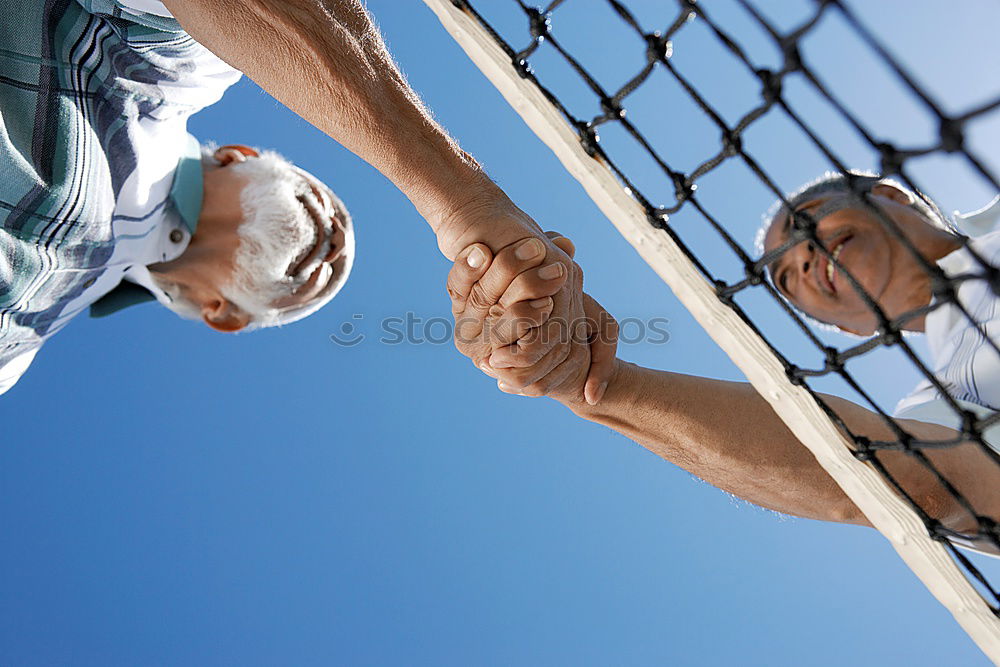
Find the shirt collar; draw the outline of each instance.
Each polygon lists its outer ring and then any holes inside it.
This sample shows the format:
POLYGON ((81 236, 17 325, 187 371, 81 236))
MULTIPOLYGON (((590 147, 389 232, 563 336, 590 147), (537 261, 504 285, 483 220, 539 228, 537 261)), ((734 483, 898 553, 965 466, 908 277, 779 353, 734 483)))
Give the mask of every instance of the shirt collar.
MULTIPOLYGON (((170 204, 188 232, 188 239, 195 233, 203 202, 203 175, 200 143, 192 135, 187 135, 184 152, 176 167, 169 197, 170 204)), ((158 301, 165 305, 170 304, 170 297, 156 286, 146 266, 138 264, 129 268, 118 285, 90 306, 90 317, 105 317, 130 306, 151 301, 158 301)), ((183 235, 178 226, 174 228, 174 233, 183 235)), ((168 244, 175 242, 171 236, 168 244)))
POLYGON ((171 202, 192 235, 195 233, 200 215, 203 201, 203 173, 201 159, 201 148, 199 143, 192 135, 187 135, 187 141, 185 153, 179 160, 175 173, 170 195, 171 202))
MULTIPOLYGON (((953 217, 953 222, 958 230, 971 237, 978 237, 994 231, 1000 219, 1000 196, 996 196, 986 207, 964 214, 956 212, 953 217)), ((959 320, 959 313, 948 303, 929 313, 925 319, 925 332, 935 359, 940 358, 941 347, 947 339, 947 334, 959 320)), ((938 265, 948 277, 974 270, 978 265, 964 245, 936 261, 938 265)))
POLYGON ((959 230, 971 237, 979 236, 994 231, 1000 218, 1000 194, 988 204, 982 208, 968 213, 962 213, 956 212, 953 217, 954 223, 959 230))

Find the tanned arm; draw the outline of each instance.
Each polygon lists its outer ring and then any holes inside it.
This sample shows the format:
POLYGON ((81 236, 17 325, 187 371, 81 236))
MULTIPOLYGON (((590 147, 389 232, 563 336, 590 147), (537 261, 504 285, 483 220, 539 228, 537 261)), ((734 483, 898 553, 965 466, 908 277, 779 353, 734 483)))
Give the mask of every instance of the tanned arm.
MULTIPOLYGON (((766 401, 747 383, 724 381, 648 369, 619 361, 606 395, 598 405, 591 406, 571 394, 560 399, 578 415, 622 433, 658 455, 722 489, 763 507, 802 517, 867 525, 867 520, 810 453, 787 428, 766 401)), ((926 452, 929 458, 981 514, 1000 517, 1000 469, 973 443, 964 443, 953 449, 926 452)), ((879 456, 889 471, 927 512, 955 530, 974 530, 974 520, 918 461, 901 452, 885 452, 879 456)), ((853 432, 878 440, 895 439, 877 414, 839 397, 823 396, 853 432)), ((945 440, 957 437, 955 431, 946 427, 909 420, 899 420, 902 426, 919 438, 945 440)))
MULTIPOLYGON (((582 274, 572 260, 549 240, 531 218, 517 208, 433 118, 399 71, 361 2, 357 0, 165 0, 165 4, 191 36, 232 66, 246 74, 272 96, 383 173, 407 196, 434 230, 440 250, 452 261, 461 249, 475 242, 495 251, 532 236, 541 241, 545 264, 561 263, 566 278, 560 291, 553 296, 552 317, 568 321, 583 317, 582 274)), ((551 354, 556 343, 535 341, 528 347, 532 361, 549 370, 558 367, 566 356, 551 354)), ((576 341, 572 344, 581 363, 589 366, 589 348, 576 341)), ((610 363, 594 369, 593 384, 605 382, 610 363)))
MULTIPOLYGON (((546 395, 566 405, 578 416, 614 429, 658 455, 722 489, 761 506, 792 515, 846 523, 867 524, 865 517, 751 385, 647 369, 613 358, 609 384, 600 401, 585 402, 582 373, 570 373, 567 380, 554 385, 527 365, 515 365, 496 351, 496 341, 508 342, 504 318, 512 314, 530 323, 531 317, 523 302, 542 295, 529 279, 529 268, 501 254, 476 268, 457 261, 449 274, 448 287, 456 323, 476 333, 470 340, 456 333, 457 348, 497 382, 503 392, 534 396, 546 395), (468 308, 469 297, 478 293, 483 303, 468 308), (483 352, 493 350, 488 359, 483 352)), ((981 515, 1000 519, 1000 467, 974 443, 965 442, 948 449, 928 449, 923 453, 981 515)), ((921 462, 900 451, 881 451, 877 458, 897 482, 927 513, 955 531, 976 533, 976 521, 921 462)), ((823 398, 852 433, 877 441, 895 441, 895 434, 876 413, 840 398, 824 394, 823 398)), ((950 428, 906 419, 897 421, 902 428, 921 440, 959 441, 959 434, 950 428)), ((602 338, 612 339, 618 325, 595 301, 589 315, 601 325, 595 328, 602 338)), ((615 348, 604 344, 606 353, 615 348)), ((976 545, 992 551, 988 544, 976 545)))
POLYGON ((404 192, 438 235, 440 248, 450 259, 470 241, 483 241, 495 249, 539 231, 533 220, 521 213, 431 116, 424 104, 408 85, 363 6, 356 0, 166 0, 165 4, 191 36, 247 76, 290 109, 379 170, 404 192), (504 218, 491 228, 494 234, 476 233, 476 223, 491 217, 504 218))

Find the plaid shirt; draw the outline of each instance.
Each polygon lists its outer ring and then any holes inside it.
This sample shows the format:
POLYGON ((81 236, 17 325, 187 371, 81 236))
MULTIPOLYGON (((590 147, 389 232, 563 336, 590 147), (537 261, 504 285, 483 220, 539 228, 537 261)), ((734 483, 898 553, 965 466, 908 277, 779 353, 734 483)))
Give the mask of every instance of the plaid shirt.
MULTIPOLYGON (((16 381, 45 339, 59 330, 71 317, 116 287, 138 257, 148 263, 171 258, 157 245, 166 211, 172 210, 170 195, 177 163, 190 145, 186 129, 188 116, 217 101, 239 74, 188 36, 165 10, 146 13, 128 7, 163 8, 154 0, 3 0, 0 4, 0 394, 16 381)), ((183 252, 186 240, 171 255, 183 252)))

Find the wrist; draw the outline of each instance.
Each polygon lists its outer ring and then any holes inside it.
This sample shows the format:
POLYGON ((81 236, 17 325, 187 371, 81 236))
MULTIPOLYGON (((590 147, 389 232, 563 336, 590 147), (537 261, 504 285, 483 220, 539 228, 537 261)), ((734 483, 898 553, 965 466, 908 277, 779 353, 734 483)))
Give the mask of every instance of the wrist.
POLYGON ((483 243, 496 252, 508 245, 530 236, 541 236, 541 231, 537 224, 514 204, 499 187, 483 175, 483 182, 476 185, 456 189, 461 192, 435 208, 433 213, 427 218, 437 237, 440 250, 451 260, 463 250, 473 243, 483 243))
POLYGON ((571 398, 565 397, 554 397, 581 418, 592 420, 608 415, 616 406, 628 401, 637 380, 639 367, 616 357, 614 364, 614 369, 603 396, 597 405, 591 405, 584 400, 582 390, 571 398))

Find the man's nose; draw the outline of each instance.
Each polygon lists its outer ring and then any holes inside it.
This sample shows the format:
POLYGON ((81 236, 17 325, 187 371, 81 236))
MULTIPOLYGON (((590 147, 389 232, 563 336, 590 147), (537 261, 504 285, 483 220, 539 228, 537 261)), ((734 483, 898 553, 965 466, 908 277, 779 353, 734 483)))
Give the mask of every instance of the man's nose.
POLYGON ((801 272, 801 277, 805 277, 809 275, 810 268, 814 268, 816 259, 816 248, 812 241, 804 241, 791 248, 792 257, 791 258, 793 267, 801 272))

